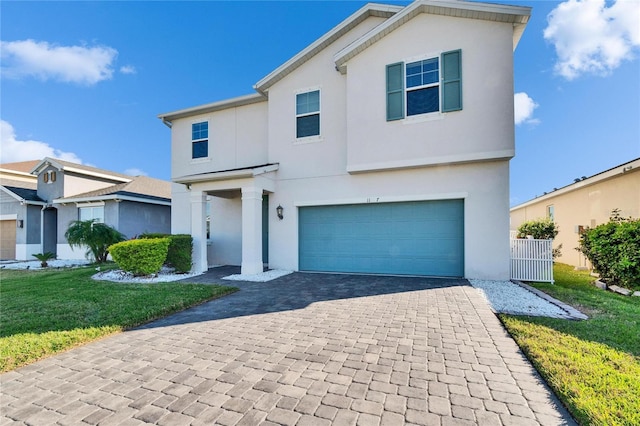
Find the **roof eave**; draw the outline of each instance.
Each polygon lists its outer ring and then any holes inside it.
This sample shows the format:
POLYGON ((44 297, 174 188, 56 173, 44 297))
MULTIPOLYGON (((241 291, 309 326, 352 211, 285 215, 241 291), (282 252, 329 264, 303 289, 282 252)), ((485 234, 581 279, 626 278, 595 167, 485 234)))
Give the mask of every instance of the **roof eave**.
POLYGON ((610 179, 622 175, 629 173, 635 173, 640 172, 640 158, 638 158, 586 178, 576 182, 567 185, 551 192, 535 198, 510 208, 510 212, 516 210, 547 200, 551 199, 560 195, 610 179))
POLYGON ((355 56, 377 41, 420 13, 424 13, 473 19, 480 19, 514 24, 514 30, 513 43, 515 48, 530 17, 531 11, 530 7, 468 2, 458 2, 431 0, 416 0, 394 16, 376 27, 334 55, 335 66, 341 73, 345 74, 347 61, 355 56))
POLYGON ((158 118, 165 122, 171 123, 173 120, 200 114, 204 114, 216 111, 262 102, 267 100, 267 98, 264 94, 258 93, 254 93, 252 94, 246 95, 224 100, 179 110, 158 115, 158 118))
POLYGON ((254 89, 260 93, 266 93, 269 88, 334 41, 352 29, 367 18, 371 16, 376 16, 389 18, 405 8, 401 6, 387 5, 368 3, 355 12, 335 27, 280 66, 255 84, 254 89))
POLYGON ((165 201, 158 199, 147 198, 143 196, 139 197, 115 193, 102 196, 95 196, 72 198, 66 198, 54 199, 51 203, 56 204, 84 203, 104 201, 108 200, 123 201, 132 201, 141 202, 149 204, 154 204, 171 206, 171 202, 170 199, 165 199, 168 201, 165 201))
POLYGON ((173 182, 183 184, 189 184, 207 181, 218 181, 253 177, 278 170, 279 164, 277 163, 264 166, 229 171, 205 173, 193 175, 177 177, 172 179, 173 182))

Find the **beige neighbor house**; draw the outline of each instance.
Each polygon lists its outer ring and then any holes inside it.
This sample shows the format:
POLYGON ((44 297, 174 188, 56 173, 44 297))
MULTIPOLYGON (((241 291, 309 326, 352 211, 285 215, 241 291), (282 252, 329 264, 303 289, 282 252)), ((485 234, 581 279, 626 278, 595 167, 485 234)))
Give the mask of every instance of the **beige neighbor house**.
POLYGON ((273 269, 308 271, 509 279, 509 160, 514 156, 513 53, 529 19, 531 8, 463 1, 422 1, 405 6, 367 4, 257 83, 253 94, 166 113, 159 116, 172 130, 172 233, 190 233, 194 239, 194 270, 203 271, 213 264, 241 265, 242 274, 262 272, 264 264, 273 269))
POLYGON ((171 183, 143 176, 131 176, 52 158, 46 158, 39 161, 0 164, 0 234, 2 242, 0 256, 1 260, 33 260, 33 253, 53 252, 60 259, 83 259, 86 250, 70 248, 64 236, 70 222, 77 220, 95 219, 116 228, 130 239, 143 232, 171 233, 171 183))
POLYGON ((562 244, 561 256, 555 260, 580 268, 590 268, 590 265, 584 256, 575 249, 579 244, 579 234, 585 228, 607 223, 613 210, 618 208, 622 217, 640 218, 640 158, 639 158, 589 177, 576 178, 574 183, 563 187, 511 208, 511 229, 516 230, 523 222, 540 218, 550 218, 558 224, 559 232, 554 241, 554 247, 562 244))

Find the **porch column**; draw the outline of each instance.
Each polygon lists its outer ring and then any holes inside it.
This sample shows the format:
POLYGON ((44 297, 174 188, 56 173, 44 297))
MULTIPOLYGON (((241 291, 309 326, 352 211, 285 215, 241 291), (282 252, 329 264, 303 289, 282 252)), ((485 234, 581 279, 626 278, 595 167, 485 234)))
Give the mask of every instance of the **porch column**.
POLYGON ((263 272, 262 251, 262 188, 254 187, 242 187, 242 255, 241 274, 245 274, 249 275, 263 272))
POLYGON ((206 194, 201 191, 193 190, 190 197, 191 205, 191 233, 193 240, 193 249, 192 258, 193 262, 192 271, 196 273, 204 272, 208 271, 206 231, 206 194))

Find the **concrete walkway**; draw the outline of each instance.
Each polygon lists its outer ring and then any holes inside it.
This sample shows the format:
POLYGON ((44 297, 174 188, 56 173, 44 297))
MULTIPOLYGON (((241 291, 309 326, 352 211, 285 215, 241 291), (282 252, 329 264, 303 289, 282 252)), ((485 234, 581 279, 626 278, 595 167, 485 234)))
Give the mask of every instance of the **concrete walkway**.
MULTIPOLYGON (((156 424, 161 425, 272 425, 403 425, 571 425, 576 424, 560 406, 490 310, 485 300, 464 280, 356 276, 295 273, 267 283, 222 282, 242 289, 237 293, 133 330, 89 344, 1 376, 0 424, 63 425, 91 424, 110 425, 156 424)), ((217 268, 191 281, 220 282, 219 277, 238 272, 233 268, 217 268)))

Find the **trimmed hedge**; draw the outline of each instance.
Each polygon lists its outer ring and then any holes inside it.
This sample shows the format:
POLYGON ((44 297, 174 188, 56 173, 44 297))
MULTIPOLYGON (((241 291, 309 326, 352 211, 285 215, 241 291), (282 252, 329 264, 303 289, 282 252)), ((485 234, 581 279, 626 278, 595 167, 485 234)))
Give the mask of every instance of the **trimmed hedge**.
POLYGON ((170 242, 167 257, 165 263, 174 268, 177 273, 187 273, 191 270, 192 264, 192 254, 193 238, 187 234, 177 234, 173 235, 154 233, 147 233, 139 236, 140 239, 146 239, 169 238, 170 242))
POLYGON ((525 238, 529 235, 533 236, 534 239, 554 239, 559 232, 556 223, 547 218, 541 218, 522 223, 518 229, 518 238, 525 238))
POLYGON ((170 242, 170 238, 158 238, 156 239, 142 239, 125 241, 112 245, 108 248, 109 252, 114 260, 122 270, 133 273, 136 276, 150 275, 159 272, 166 259, 170 242))

